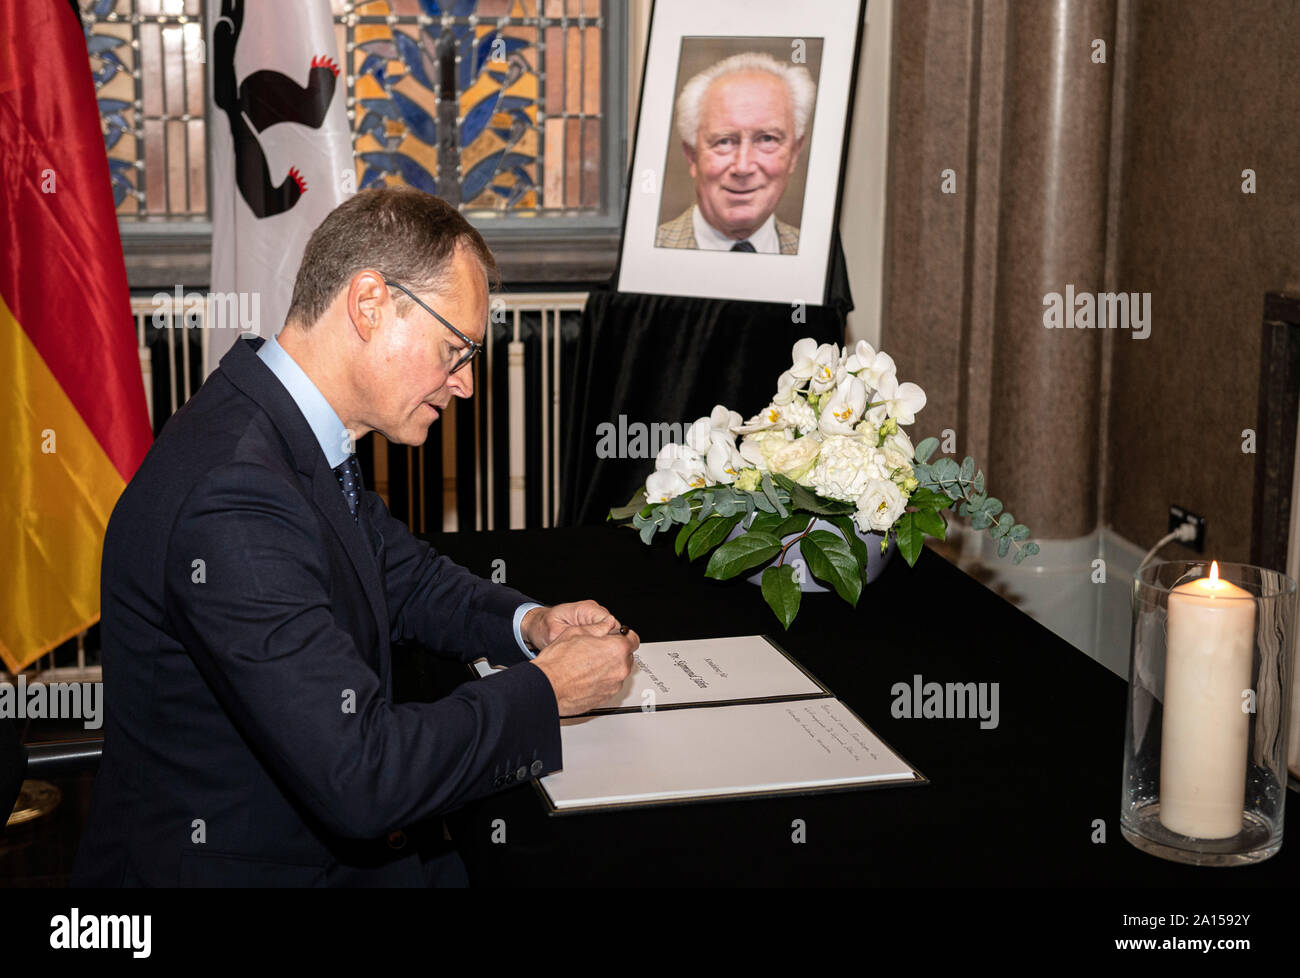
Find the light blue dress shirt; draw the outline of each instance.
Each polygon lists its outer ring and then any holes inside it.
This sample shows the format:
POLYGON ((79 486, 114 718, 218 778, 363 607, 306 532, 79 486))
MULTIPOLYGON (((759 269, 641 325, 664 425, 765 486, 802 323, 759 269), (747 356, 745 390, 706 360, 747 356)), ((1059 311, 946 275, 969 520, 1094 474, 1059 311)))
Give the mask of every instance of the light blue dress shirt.
MULTIPOLYGON (((352 439, 334 410, 316 386, 292 357, 280 346, 275 338, 269 338, 262 345, 257 354, 286 389, 308 423, 332 469, 346 461, 352 451, 352 439)), ((520 648, 529 659, 535 658, 535 653, 528 648, 522 637, 521 625, 524 615, 533 608, 543 606, 534 602, 525 602, 517 608, 513 617, 513 634, 520 648)))

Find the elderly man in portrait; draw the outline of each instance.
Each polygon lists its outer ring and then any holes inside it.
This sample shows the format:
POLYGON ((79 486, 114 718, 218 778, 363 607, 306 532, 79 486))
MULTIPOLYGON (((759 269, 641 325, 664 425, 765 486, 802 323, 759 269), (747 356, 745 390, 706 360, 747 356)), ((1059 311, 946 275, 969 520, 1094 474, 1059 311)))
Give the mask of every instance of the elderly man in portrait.
POLYGON ((473 395, 472 361, 483 347, 495 261, 480 235, 452 205, 416 190, 386 189, 359 192, 329 214, 307 243, 284 328, 275 339, 238 340, 200 390, 170 420, 115 507, 104 542, 102 581, 103 671, 108 712, 103 759, 72 879, 74 886, 241 886, 464 885, 468 878, 440 817, 466 803, 562 766, 559 717, 580 713, 611 698, 629 673, 638 639, 594 600, 544 607, 511 588, 475 576, 412 535, 364 485, 353 441, 372 430, 401 445, 419 446, 451 400, 473 395), (511 666, 431 703, 400 702, 394 695, 392 644, 414 640, 439 656, 511 666))
POLYGON ((691 78, 683 88, 677 103, 678 129, 695 187, 695 203, 680 215, 657 228, 655 247, 715 250, 773 254, 798 254, 799 228, 776 219, 775 212, 798 161, 816 95, 816 86, 806 68, 785 64, 767 54, 748 52, 723 59, 691 78))

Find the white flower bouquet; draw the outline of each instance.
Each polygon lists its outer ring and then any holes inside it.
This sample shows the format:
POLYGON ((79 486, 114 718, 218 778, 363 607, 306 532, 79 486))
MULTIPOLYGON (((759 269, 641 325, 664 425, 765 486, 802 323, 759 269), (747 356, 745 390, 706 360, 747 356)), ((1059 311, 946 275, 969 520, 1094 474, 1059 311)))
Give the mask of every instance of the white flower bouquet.
POLYGON ((945 510, 952 508, 997 540, 999 557, 1013 551, 1016 564, 1040 549, 997 499, 986 494, 984 475, 971 458, 930 460, 940 442, 928 437, 915 446, 903 429, 927 403, 924 392, 914 383, 898 383, 893 358, 860 341, 851 350, 805 338, 793 345, 791 368, 780 375, 771 404, 747 421, 721 404, 689 426, 683 444, 667 444, 658 452, 654 471, 629 505, 611 510, 609 519, 628 521, 646 543, 676 528, 676 551, 694 560, 711 551, 705 576, 724 580, 762 567, 761 594, 787 629, 798 612, 802 590, 797 568, 785 558, 796 542, 811 574, 856 607, 870 560, 865 537, 878 536, 883 554, 892 536, 908 565, 916 564, 926 537, 946 538, 945 510), (819 520, 839 531, 816 528, 819 520))

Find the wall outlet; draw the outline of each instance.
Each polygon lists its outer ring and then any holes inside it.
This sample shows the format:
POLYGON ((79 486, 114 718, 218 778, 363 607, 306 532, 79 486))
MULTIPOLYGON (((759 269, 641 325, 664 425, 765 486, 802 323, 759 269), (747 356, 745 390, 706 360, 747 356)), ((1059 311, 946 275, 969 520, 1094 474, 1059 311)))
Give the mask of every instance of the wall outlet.
POLYGON ((1185 523, 1189 523, 1195 526, 1196 534, 1193 540, 1188 543, 1177 541, 1199 553, 1204 553, 1204 547, 1206 524, 1205 518, 1177 505, 1170 505, 1169 512, 1168 531, 1172 532, 1185 523))

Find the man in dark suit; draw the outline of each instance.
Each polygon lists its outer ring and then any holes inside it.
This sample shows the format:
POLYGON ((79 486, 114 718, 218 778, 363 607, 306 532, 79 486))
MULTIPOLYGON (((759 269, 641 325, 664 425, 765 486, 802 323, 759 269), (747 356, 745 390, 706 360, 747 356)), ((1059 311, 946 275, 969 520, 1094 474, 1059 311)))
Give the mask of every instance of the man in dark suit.
POLYGON ((472 395, 470 361, 482 343, 495 264, 480 235, 446 202, 412 190, 378 190, 359 193, 329 215, 306 246, 285 328, 277 340, 238 341, 196 395, 171 419, 115 508, 105 538, 102 578, 103 665, 108 706, 104 755, 72 882, 77 885, 410 885, 465 883, 464 870, 437 817, 465 802, 561 767, 559 716, 582 712, 612 697, 628 673, 637 640, 594 600, 543 608, 512 589, 477 578, 415 539, 361 483, 352 442, 373 429, 399 444, 418 445, 451 397, 472 395), (446 656, 514 665, 431 704, 393 703, 390 641, 415 640, 446 656))

